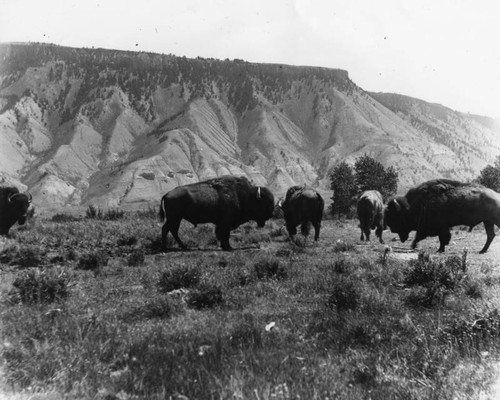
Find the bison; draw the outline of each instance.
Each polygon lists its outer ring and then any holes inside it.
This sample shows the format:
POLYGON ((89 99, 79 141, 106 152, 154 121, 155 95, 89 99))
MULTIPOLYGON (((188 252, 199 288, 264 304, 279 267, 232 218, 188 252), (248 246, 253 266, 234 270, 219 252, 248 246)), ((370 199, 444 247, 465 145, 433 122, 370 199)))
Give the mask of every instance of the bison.
POLYGON ((19 225, 23 225, 26 221, 28 212, 32 199, 31 194, 20 193, 16 187, 0 187, 0 235, 7 236, 10 229, 17 221, 19 225))
POLYGON ((311 222, 315 230, 314 240, 317 241, 319 237, 322 217, 324 208, 324 201, 320 194, 314 189, 304 186, 292 186, 287 191, 284 201, 279 204, 283 211, 286 227, 289 234, 292 238, 297 232, 296 228, 300 223, 302 234, 307 237, 309 232, 311 222))
POLYGON ((386 223, 394 233, 398 233, 402 242, 407 241, 410 231, 416 230, 416 234, 411 247, 416 248, 417 243, 429 236, 438 236, 440 243, 439 252, 444 252, 445 246, 449 244, 451 237, 449 228, 459 225, 465 225, 471 227, 483 222, 485 227, 487 238, 486 242, 480 253, 486 253, 495 235, 494 230, 494 225, 500 226, 500 194, 490 189, 477 184, 464 183, 446 179, 438 179, 425 182, 409 190, 405 196, 393 198, 388 202, 385 215, 386 223))
POLYGON ((161 198, 160 217, 165 221, 162 230, 162 243, 165 248, 168 232, 172 233, 173 237, 181 248, 186 249, 186 246, 177 235, 182 218, 196 226, 199 223, 214 223, 216 237, 219 241, 223 250, 232 250, 229 241, 230 231, 250 220, 256 221, 259 227, 263 227, 265 223, 272 215, 274 207, 274 195, 266 188, 252 185, 246 177, 222 176, 213 179, 177 187, 166 194, 161 198))
POLYGON ((382 196, 380 192, 376 190, 367 190, 360 195, 357 202, 357 213, 360 223, 361 235, 360 240, 370 241, 370 237, 371 229, 376 229, 375 233, 379 239, 380 243, 384 243, 382 237, 382 233, 384 229, 384 204, 382 196))

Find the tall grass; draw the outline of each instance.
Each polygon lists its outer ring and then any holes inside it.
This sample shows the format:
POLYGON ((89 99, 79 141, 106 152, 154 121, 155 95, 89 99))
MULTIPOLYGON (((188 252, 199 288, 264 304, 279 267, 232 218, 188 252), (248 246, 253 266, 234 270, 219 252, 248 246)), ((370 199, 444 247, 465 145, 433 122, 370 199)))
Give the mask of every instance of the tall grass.
POLYGON ((492 268, 479 267, 462 256, 435 256, 424 252, 414 261, 404 261, 376 246, 356 247, 357 229, 350 222, 325 221, 321 240, 313 246, 292 244, 274 223, 258 232, 252 224, 235 229, 231 239, 238 250, 221 253, 210 225, 196 228, 182 224, 180 233, 197 245, 193 251, 161 253, 154 248, 161 229, 153 213, 129 214, 118 220, 85 219, 74 221, 40 221, 29 231, 19 232, 17 239, 0 244, 0 261, 6 272, 0 287, 1 305, 0 351, 3 362, 3 382, 18 390, 39 394, 49 390, 70 398, 125 398, 144 399, 189 398, 250 398, 435 399, 474 398, 491 375, 483 355, 497 356, 500 321, 492 268), (20 268, 21 249, 43 245, 37 269, 20 268), (98 269, 98 277, 84 271, 98 269), (257 231, 261 240, 256 248, 257 231))

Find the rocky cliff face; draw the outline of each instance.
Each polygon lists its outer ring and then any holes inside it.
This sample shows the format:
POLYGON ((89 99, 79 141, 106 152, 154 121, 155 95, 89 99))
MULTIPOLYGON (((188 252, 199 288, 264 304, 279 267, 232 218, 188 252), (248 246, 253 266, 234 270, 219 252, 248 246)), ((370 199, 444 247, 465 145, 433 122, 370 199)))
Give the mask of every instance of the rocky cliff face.
POLYGON ((225 174, 245 175, 260 185, 267 185, 279 196, 291 185, 305 183, 324 189, 328 189, 328 171, 340 160, 353 161, 362 154, 369 154, 387 166, 392 165, 399 171, 401 190, 427 179, 438 177, 471 179, 500 153, 500 139, 493 121, 487 118, 465 115, 440 106, 397 95, 367 93, 350 80, 346 71, 319 68, 247 63, 240 60, 187 59, 175 56, 96 49, 76 49, 47 45, 0 45, 0 181, 28 186, 39 208, 95 204, 107 207, 156 204, 161 195, 178 185, 225 174))

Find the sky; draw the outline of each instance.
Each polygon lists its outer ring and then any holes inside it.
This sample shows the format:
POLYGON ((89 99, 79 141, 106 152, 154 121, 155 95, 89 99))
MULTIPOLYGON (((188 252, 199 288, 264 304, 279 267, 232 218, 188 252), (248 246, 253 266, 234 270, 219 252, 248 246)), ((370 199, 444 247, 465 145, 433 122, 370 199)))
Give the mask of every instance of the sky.
POLYGON ((455 110, 500 118, 500 5, 493 0, 231 0, 97 0, 0 0, 0 42, 44 42, 76 47, 93 47, 154 52, 190 57, 241 59, 252 62, 306 65, 345 69, 356 84, 367 91, 397 93, 444 105, 455 110))

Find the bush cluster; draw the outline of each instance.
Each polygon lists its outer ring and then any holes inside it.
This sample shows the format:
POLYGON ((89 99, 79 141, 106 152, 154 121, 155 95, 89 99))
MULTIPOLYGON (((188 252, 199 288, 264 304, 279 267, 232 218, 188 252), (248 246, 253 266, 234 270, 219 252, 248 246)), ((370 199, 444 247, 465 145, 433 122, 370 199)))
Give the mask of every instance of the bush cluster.
POLYGON ((66 271, 55 267, 48 269, 31 268, 23 272, 17 277, 13 283, 14 290, 11 293, 11 299, 25 304, 44 303, 49 303, 65 299, 68 295, 68 291, 70 279, 66 271))
POLYGON ((201 285, 201 286, 190 292, 188 296, 187 301, 188 306, 194 308, 198 309, 202 309, 211 308, 215 306, 223 303, 223 297, 221 289, 219 287, 212 285, 201 285))
POLYGON ((93 271, 96 273, 100 270, 100 268, 106 265, 110 256, 104 251, 102 250, 95 252, 89 252, 81 256, 78 262, 77 268, 82 270, 93 271))
POLYGON ((117 209, 112 209, 104 210, 91 204, 88 207, 86 211, 86 218, 91 219, 103 220, 107 220, 111 221, 118 220, 123 218, 125 214, 123 210, 117 209))
POLYGON ((161 272, 158 282, 158 287, 160 291, 165 292, 170 292, 177 289, 194 287, 199 283, 201 275, 201 270, 197 267, 192 267, 185 265, 179 265, 167 270, 161 272))
POLYGON ((0 262, 5 264, 16 265, 20 267, 25 268, 38 267, 42 265, 43 261, 43 252, 40 246, 32 245, 25 245, 21 247, 17 245, 10 245, 2 250, 0 253, 0 262))
MULTIPOLYGON (((408 302, 427 307, 432 307, 441 304, 448 295, 458 288, 465 282, 466 274, 466 260, 457 256, 450 256, 444 261, 440 261, 432 260, 428 252, 420 252, 417 259, 410 261, 409 266, 405 273, 404 283, 409 286, 418 286, 423 289, 413 291, 408 298, 408 302)), ((471 293, 475 292, 472 289, 471 293)))
POLYGON ((282 262, 278 259, 274 257, 267 257, 259 260, 254 264, 254 268, 256 275, 258 279, 274 279, 278 280, 286 278, 287 272, 282 262))
POLYGON ((79 220, 80 219, 72 215, 63 213, 56 213, 51 217, 51 221, 53 222, 62 223, 70 222, 74 222, 79 220))

